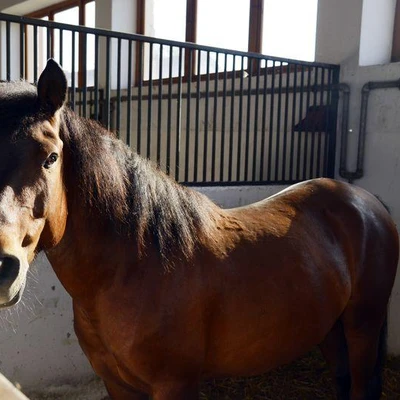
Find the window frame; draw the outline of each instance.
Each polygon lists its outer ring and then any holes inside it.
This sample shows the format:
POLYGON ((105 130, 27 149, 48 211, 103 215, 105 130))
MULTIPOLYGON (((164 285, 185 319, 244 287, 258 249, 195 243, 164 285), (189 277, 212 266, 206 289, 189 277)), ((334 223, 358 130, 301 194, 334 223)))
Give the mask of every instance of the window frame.
MULTIPOLYGON (((246 51, 260 54, 262 50, 263 24, 264 0, 250 0, 248 47, 246 51)), ((197 43, 198 0, 186 0, 185 42, 197 43)), ((137 25, 136 33, 145 35, 145 16, 146 0, 137 0, 137 25)), ((192 71, 189 71, 189 52, 185 52, 184 65, 184 71, 181 78, 185 83, 190 75, 193 81, 197 80, 196 67, 196 63, 192 61, 192 71)), ((139 60, 137 57, 135 68, 135 83, 140 81, 145 85, 149 82, 143 79, 144 70, 141 77, 140 72, 139 60)), ((235 74, 239 77, 241 72, 238 69, 227 73, 228 78, 235 74)), ((210 78, 214 79, 215 73, 219 76, 223 76, 224 72, 217 72, 210 74, 210 78)), ((252 63, 252 71, 246 71, 250 73, 256 72, 257 67, 256 63, 252 63)), ((205 79, 205 74, 200 74, 200 80, 205 79)), ((176 83, 180 78, 176 77, 171 80, 176 83)), ((153 84, 159 82, 159 79, 152 79, 153 84)), ((167 82, 169 78, 161 79, 167 82)), ((140 49, 138 44, 137 49, 140 49)), ((263 67, 260 71, 264 69, 263 67)))

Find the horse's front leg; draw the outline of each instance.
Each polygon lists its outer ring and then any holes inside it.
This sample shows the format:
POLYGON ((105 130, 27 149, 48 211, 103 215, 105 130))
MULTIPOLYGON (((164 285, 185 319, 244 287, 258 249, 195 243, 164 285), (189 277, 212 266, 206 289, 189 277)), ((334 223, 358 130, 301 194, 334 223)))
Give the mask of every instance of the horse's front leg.
POLYGON ((194 400, 199 399, 199 386, 198 382, 163 382, 165 383, 160 383, 154 386, 153 395, 153 400, 194 400))
POLYGON ((112 400, 149 400, 148 395, 141 392, 136 391, 132 389, 128 389, 127 387, 120 385, 114 381, 109 381, 103 380, 106 388, 109 395, 112 400))

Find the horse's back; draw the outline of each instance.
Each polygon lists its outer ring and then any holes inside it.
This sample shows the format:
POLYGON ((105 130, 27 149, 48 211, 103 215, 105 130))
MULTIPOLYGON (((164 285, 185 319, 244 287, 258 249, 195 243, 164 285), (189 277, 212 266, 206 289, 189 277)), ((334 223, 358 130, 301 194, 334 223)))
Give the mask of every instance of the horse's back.
POLYGON ((229 214, 241 222, 246 240, 258 242, 262 249, 267 242, 275 243, 284 252, 285 247, 289 252, 294 246, 298 251, 301 247, 313 255, 325 253, 329 258, 346 265, 353 280, 364 273, 367 265, 388 263, 382 269, 390 269, 390 278, 394 279, 398 261, 399 242, 397 229, 386 207, 377 197, 359 187, 330 179, 323 178, 308 181, 294 185, 264 200, 246 207, 228 210, 229 214))
POLYGON ((218 300, 219 307, 214 317, 214 329, 225 337, 229 346, 211 345, 215 370, 220 363, 221 369, 231 368, 231 374, 241 373, 235 360, 240 359, 242 369, 250 353, 244 343, 253 343, 253 351, 268 356, 266 361, 261 355, 257 360, 259 367, 250 356, 247 368, 258 372, 275 366, 279 363, 289 361, 314 345, 320 343, 347 306, 353 296, 389 296, 395 274, 397 263, 398 243, 397 232, 387 211, 374 196, 361 189, 328 179, 318 179, 295 185, 269 199, 244 207, 228 210, 220 228, 228 243, 226 253, 215 269, 223 272, 212 272, 220 281, 218 300), (284 348, 278 348, 275 343, 286 343, 284 348), (296 343, 290 339, 296 331, 296 343), (368 281, 373 286, 365 290, 368 281))

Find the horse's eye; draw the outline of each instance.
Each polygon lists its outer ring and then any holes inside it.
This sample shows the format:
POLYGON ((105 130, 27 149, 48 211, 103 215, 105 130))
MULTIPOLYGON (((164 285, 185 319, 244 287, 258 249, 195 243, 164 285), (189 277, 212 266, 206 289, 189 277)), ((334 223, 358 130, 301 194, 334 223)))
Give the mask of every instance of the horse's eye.
POLYGON ((56 162, 58 158, 58 154, 54 153, 51 153, 49 157, 47 158, 43 164, 43 167, 47 169, 48 169, 56 162))

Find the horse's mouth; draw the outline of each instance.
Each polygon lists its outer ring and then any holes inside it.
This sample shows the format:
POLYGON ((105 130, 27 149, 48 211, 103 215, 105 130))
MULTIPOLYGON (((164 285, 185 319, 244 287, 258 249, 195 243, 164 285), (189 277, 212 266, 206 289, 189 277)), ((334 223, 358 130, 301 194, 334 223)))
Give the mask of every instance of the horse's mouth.
POLYGON ((21 299, 24 287, 21 287, 13 298, 9 301, 5 303, 1 304, 0 303, 0 308, 7 308, 12 306, 18 303, 21 299))

